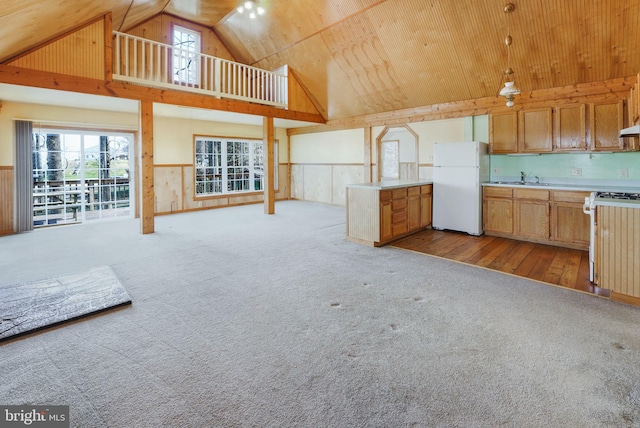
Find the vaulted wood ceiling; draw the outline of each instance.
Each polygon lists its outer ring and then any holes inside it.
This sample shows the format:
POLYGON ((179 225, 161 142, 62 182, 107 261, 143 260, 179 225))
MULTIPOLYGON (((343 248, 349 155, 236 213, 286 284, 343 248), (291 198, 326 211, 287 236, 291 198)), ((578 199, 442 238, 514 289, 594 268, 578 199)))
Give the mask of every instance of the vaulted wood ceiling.
MULTIPOLYGON (((241 0, 48 0, 0 0, 0 61, 5 61, 102 14, 112 11, 114 29, 124 31, 160 13, 169 13, 212 28, 238 61, 271 70, 287 63, 316 99, 327 118, 336 119, 496 95, 507 60, 504 38, 507 34, 507 17, 503 10, 505 0, 261 0, 268 13, 253 21, 235 11, 241 0)), ((640 71, 640 0, 511 0, 517 7, 510 17, 513 41, 511 63, 520 89, 527 91, 634 75, 640 71)))

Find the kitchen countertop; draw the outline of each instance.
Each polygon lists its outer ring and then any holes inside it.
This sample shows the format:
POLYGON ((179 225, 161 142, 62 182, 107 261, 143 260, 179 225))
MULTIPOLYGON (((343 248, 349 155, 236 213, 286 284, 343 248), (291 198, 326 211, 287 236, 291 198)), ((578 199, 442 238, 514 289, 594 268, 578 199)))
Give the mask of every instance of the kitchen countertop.
POLYGON ((377 190, 391 189, 398 188, 416 186, 422 185, 433 184, 433 180, 419 179, 414 179, 412 180, 406 179, 402 180, 385 180, 378 182, 349 184, 345 187, 360 188, 367 188, 377 190))
POLYGON ((529 188, 537 189, 558 190, 591 191, 616 192, 633 192, 640 193, 640 187, 634 186, 607 185, 595 184, 582 185, 574 184, 561 184, 549 183, 537 184, 533 183, 521 184, 518 182, 503 182, 486 182, 482 184, 483 186, 502 187, 529 188))

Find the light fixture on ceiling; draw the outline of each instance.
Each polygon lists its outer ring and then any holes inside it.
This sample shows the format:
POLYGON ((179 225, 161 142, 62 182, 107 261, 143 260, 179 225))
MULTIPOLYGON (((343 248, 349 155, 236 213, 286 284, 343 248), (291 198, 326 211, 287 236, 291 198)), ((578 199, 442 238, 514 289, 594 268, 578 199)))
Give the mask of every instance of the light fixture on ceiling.
POLYGON ((506 97, 506 104, 509 108, 514 106, 514 100, 515 96, 521 93, 519 88, 515 84, 514 72, 510 65, 510 49, 512 42, 512 38, 510 34, 510 22, 509 15, 515 10, 515 6, 513 3, 509 3, 504 6, 503 10, 507 15, 507 35, 505 39, 505 43, 507 47, 507 67, 504 72, 501 83, 504 83, 504 87, 499 91, 499 95, 506 97))
POLYGON ((238 13, 243 14, 246 12, 251 19, 255 19, 258 15, 262 15, 265 13, 265 9, 261 6, 257 5, 255 1, 251 0, 247 0, 240 5, 237 9, 238 13))

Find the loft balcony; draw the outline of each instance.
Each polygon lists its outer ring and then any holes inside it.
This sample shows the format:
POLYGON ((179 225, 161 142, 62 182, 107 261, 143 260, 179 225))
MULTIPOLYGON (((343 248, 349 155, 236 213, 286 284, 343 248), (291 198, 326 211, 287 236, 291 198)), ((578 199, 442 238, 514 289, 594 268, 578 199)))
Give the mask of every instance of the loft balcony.
POLYGON ((113 79, 140 85, 184 91, 284 108, 288 108, 288 83, 287 66, 284 67, 282 72, 271 72, 239 63, 149 40, 120 32, 113 32, 113 79))

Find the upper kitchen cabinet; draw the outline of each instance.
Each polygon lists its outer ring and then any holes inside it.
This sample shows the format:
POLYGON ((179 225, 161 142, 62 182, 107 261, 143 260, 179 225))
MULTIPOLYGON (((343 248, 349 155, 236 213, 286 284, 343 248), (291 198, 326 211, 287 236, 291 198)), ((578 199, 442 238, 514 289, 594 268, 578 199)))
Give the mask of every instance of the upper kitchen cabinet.
POLYGON ((573 105, 564 105, 555 107, 555 115, 554 128, 555 132, 554 151, 583 151, 587 149, 586 126, 586 108, 585 104, 577 104, 573 105))
POLYGON ((516 153, 518 150, 518 119, 517 112, 506 112, 508 113, 491 114, 489 117, 489 149, 491 154, 499 154, 516 153))
POLYGON ((549 152, 553 151, 552 136, 552 111, 550 107, 545 109, 526 110, 515 112, 499 113, 490 115, 489 126, 490 153, 495 154, 526 153, 536 153, 549 152))
POLYGON ((545 109, 525 110, 519 111, 518 130, 518 151, 524 153, 537 153, 550 152, 553 150, 552 137, 552 108, 543 108, 545 109))
POLYGON ((592 151, 621 151, 625 150, 625 144, 624 139, 618 137, 620 129, 624 128, 624 104, 623 99, 611 102, 595 103, 589 105, 590 111, 589 119, 590 123, 590 142, 589 149, 592 151))

